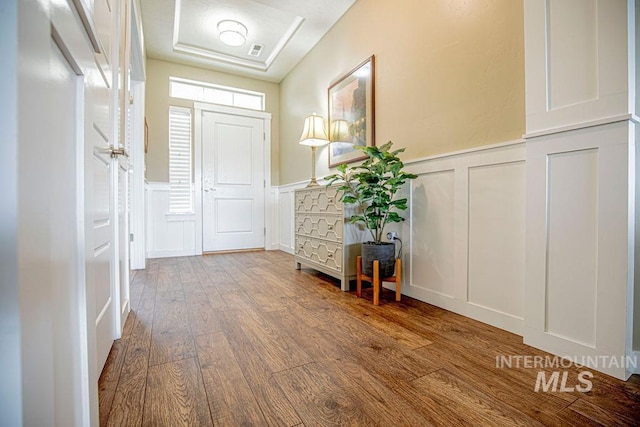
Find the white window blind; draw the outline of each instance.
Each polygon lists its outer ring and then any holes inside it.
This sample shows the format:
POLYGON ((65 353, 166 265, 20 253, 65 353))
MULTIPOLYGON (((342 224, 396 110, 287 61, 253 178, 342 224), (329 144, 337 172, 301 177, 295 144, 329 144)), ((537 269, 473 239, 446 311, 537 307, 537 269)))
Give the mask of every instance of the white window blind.
POLYGON ((169 202, 169 213, 189 213, 193 212, 193 204, 191 186, 191 109, 171 106, 169 110, 169 181, 170 185, 169 202))

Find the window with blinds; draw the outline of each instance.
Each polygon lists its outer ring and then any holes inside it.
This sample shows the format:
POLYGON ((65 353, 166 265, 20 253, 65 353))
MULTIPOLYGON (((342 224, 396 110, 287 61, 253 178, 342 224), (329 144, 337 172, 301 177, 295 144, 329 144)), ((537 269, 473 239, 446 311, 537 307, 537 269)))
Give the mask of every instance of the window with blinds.
POLYGON ((169 213, 193 213, 193 204, 191 186, 191 169, 192 165, 191 156, 191 109, 171 106, 169 110, 169 182, 170 186, 169 199, 169 213))

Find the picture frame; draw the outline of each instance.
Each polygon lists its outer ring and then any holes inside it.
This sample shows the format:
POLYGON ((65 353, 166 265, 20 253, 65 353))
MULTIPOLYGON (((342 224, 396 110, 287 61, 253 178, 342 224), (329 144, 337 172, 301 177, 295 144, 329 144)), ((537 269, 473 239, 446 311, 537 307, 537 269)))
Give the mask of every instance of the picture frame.
POLYGON ((368 158, 360 151, 355 149, 353 145, 370 146, 375 146, 375 59, 373 55, 331 84, 328 89, 329 153, 329 164, 330 168, 346 163, 356 162, 368 158))

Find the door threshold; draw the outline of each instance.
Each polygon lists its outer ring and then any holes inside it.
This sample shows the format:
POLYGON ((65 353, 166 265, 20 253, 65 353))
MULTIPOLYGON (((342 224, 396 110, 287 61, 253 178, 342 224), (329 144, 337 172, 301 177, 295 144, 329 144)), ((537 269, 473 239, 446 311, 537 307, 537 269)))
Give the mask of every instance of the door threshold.
POLYGON ((233 253, 254 252, 265 251, 265 248, 250 248, 248 249, 235 249, 231 250, 209 251, 203 251, 202 256, 208 255, 227 254, 233 253))

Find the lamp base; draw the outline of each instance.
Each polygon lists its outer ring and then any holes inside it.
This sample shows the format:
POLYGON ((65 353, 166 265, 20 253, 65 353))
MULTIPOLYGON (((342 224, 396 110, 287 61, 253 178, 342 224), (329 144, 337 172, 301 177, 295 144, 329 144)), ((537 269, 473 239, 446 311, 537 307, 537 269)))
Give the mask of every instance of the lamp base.
POLYGON ((316 146, 311 146, 312 171, 311 178, 309 183, 306 187, 306 188, 319 186, 319 185, 316 178, 316 146))

